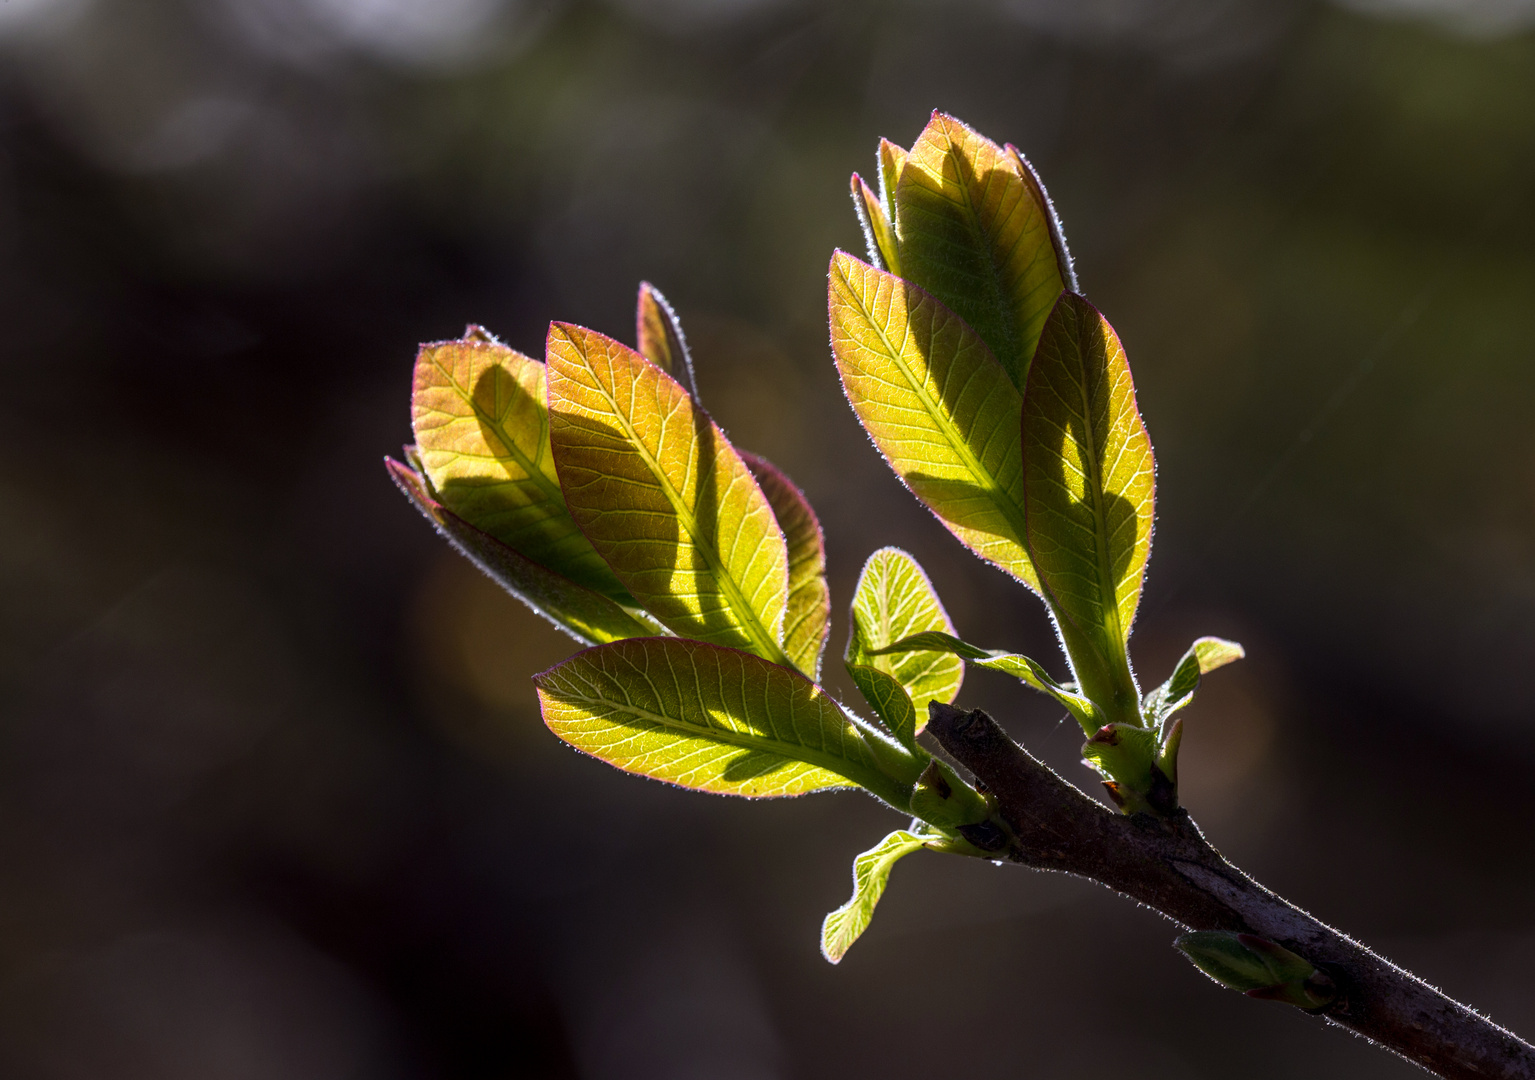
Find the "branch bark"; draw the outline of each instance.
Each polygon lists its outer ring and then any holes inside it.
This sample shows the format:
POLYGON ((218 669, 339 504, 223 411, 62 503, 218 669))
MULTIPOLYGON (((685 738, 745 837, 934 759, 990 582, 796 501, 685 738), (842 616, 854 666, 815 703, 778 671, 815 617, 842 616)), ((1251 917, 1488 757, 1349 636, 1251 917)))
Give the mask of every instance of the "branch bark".
POLYGON ((973 826, 972 842, 1003 857, 1039 869, 1058 871, 1091 879, 1148 906, 1186 929, 1246 932, 1281 944, 1327 973, 1339 989, 1336 998, 1313 1013, 1363 1036, 1433 1073, 1449 1079, 1535 1080, 1535 1048, 1263 887, 1219 855, 1182 808, 1166 819, 1113 813, 1062 778, 1019 746, 983 710, 968 711, 932 702, 928 732, 993 795, 1006 831, 994 825, 973 826))

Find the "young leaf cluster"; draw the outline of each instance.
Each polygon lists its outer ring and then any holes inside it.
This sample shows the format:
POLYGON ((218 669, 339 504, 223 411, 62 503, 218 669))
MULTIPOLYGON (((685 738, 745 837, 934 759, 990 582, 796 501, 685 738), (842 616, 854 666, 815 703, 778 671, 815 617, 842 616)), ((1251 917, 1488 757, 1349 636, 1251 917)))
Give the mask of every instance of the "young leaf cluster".
POLYGON ((1203 673, 1241 656, 1240 645, 1200 638, 1164 685, 1142 696, 1127 651, 1151 542, 1154 462, 1122 345, 1104 317, 1081 296, 1059 222, 1036 172, 1013 146, 999 147, 952 118, 936 114, 911 149, 880 143, 877 192, 855 174, 853 200, 868 243, 868 262, 837 251, 828 274, 831 347, 846 396, 875 445, 904 484, 963 545, 1043 598, 1064 650, 1070 677, 1057 680, 1035 659, 962 641, 925 572, 907 552, 885 547, 868 558, 853 593, 844 666, 864 702, 852 708, 819 685, 831 610, 821 526, 804 493, 769 460, 737 448, 702 405, 688 343, 673 307, 648 283, 639 288, 634 346, 574 324, 552 323, 541 360, 516 351, 474 325, 460 339, 421 346, 412 397, 413 444, 387 465, 398 486, 459 552, 586 649, 534 679, 545 725, 569 745, 624 770, 696 790, 756 798, 860 787, 912 819, 854 862, 854 896, 825 920, 822 950, 835 963, 867 925, 895 862, 918 848, 988 857, 1007 844, 1008 829, 987 798, 921 743, 930 704, 954 701, 969 663, 1006 673, 1057 701, 1088 735, 1083 754, 1125 812, 1168 813, 1175 807, 1180 718, 1203 673))

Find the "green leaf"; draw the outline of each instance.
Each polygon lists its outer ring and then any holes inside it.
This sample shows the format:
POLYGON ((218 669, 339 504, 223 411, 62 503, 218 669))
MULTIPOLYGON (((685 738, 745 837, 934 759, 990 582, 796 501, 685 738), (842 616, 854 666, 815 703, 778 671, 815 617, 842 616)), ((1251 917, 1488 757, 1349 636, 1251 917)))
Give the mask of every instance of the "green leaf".
POLYGON ((452 545, 490 577, 540 615, 583 644, 591 645, 665 632, 644 613, 627 610, 604 595, 585 588, 541 566, 452 513, 435 499, 421 473, 387 457, 384 463, 396 485, 452 545))
POLYGON ((892 655, 903 653, 944 652, 953 654, 979 666, 1011 675, 1031 687, 1055 698, 1090 735, 1103 725, 1102 716, 1090 700, 1056 682, 1039 663, 1025 656, 998 650, 987 650, 965 642, 948 633, 922 632, 899 640, 879 650, 880 654, 892 655))
POLYGON ((788 595, 783 632, 783 650, 798 669, 814 681, 819 678, 822 653, 830 627, 830 592, 826 581, 824 538, 818 518, 802 491, 777 467, 761 456, 741 450, 740 456, 755 477, 770 505, 785 538, 788 555, 788 595))
POLYGON ((822 951, 828 962, 838 963, 870 923, 874 910, 886 887, 890 873, 897 861, 927 844, 925 838, 904 830, 891 833, 873 848, 859 855, 853 865, 854 894, 846 903, 826 916, 822 930, 822 951))
POLYGON ((1037 591, 1039 586, 1025 546, 1024 492, 1020 444, 1021 396, 988 348, 962 320, 918 287, 838 251, 832 261, 828 280, 832 345, 845 393, 868 434, 903 482, 963 544, 1037 591))
POLYGON ((861 786, 900 807, 910 796, 880 771, 863 735, 851 725, 839 705, 820 688, 793 670, 738 651, 677 638, 638 638, 589 649, 534 677, 546 726, 570 745, 621 769, 696 790, 758 798, 795 795, 826 789, 861 786))
POLYGON ((662 293, 648 282, 642 282, 639 288, 636 314, 637 348, 642 355, 675 379, 696 403, 698 399, 693 364, 680 323, 673 309, 662 293))
POLYGON ((671 377, 616 340, 573 325, 553 323, 547 341, 552 448, 572 516, 632 595, 667 627, 683 637, 745 649, 776 663, 791 663, 781 647, 788 589, 788 558, 785 539, 766 496, 723 432, 671 377))
POLYGON ((1177 807, 1176 789, 1173 778, 1158 768, 1159 746, 1157 732, 1136 725, 1113 723, 1104 725, 1085 742, 1082 749, 1084 761, 1106 779, 1106 787, 1117 804, 1128 814, 1143 812, 1167 815, 1177 807))
POLYGON ((879 195, 881 204, 887 218, 898 233, 897 216, 898 212, 895 197, 901 173, 904 167, 908 154, 905 149, 887 139, 881 138, 879 150, 879 195))
POLYGON ((919 715, 913 736, 925 726, 927 703, 933 699, 948 705, 957 696, 963 679, 963 663, 957 658, 941 653, 893 655, 875 655, 888 644, 928 630, 952 634, 954 628, 929 579, 911 554, 890 546, 873 553, 864 565, 856 586, 851 615, 853 630, 846 655, 849 666, 870 666, 894 678, 909 696, 919 715))
POLYGON ((1214 637, 1201 637, 1194 642, 1178 663, 1168 680, 1147 694, 1143 711, 1148 726, 1162 726, 1173 713, 1187 705, 1193 698, 1199 686, 1201 675, 1243 658, 1246 652, 1239 643, 1214 637))
POLYGON ((545 364, 502 345, 478 327, 470 327, 463 339, 422 345, 415 365, 412 415, 420 461, 437 497, 448 511, 533 561, 586 588, 633 605, 633 599, 575 523, 566 506, 550 451, 545 364))
POLYGON ((894 231, 884 205, 858 174, 853 173, 851 183, 855 211, 864 234, 870 261, 897 275, 901 274, 901 269, 894 231))
POLYGON ((899 255, 904 276, 931 293, 961 317, 982 337, 1020 391, 1025 386, 1029 365, 1046 318, 1060 293, 1074 283, 1053 210, 1032 170, 1014 149, 1000 147, 955 119, 936 112, 904 161, 895 195, 899 255))
POLYGON ((1151 543, 1154 495, 1154 463, 1151 443, 1138 411, 1130 370, 1119 340, 1105 319, 1084 298, 1064 293, 1044 328, 1025 392, 1022 424, 1027 543, 1083 691, 1118 720, 1139 722, 1139 697, 1129 665, 1127 641, 1136 611, 1151 543))
POLYGON ((915 709, 910 696, 899 680, 876 667, 849 661, 846 667, 858 690, 895 738, 909 751, 915 754, 919 752, 916 736, 920 730, 915 709))
POLYGON ((1192 931, 1179 936, 1173 943, 1199 970, 1221 985, 1257 998, 1282 1001, 1304 1009, 1321 1008, 1336 998, 1336 988, 1331 978, 1306 959, 1276 943, 1254 935, 1227 931, 1192 931))

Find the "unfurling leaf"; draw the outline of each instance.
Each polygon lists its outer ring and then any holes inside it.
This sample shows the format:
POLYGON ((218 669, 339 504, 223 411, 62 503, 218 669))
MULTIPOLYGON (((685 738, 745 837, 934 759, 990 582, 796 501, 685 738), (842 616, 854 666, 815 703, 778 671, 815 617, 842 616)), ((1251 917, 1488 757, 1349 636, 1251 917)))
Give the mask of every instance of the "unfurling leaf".
POLYGON ((940 653, 893 655, 874 655, 892 642, 929 630, 952 634, 954 629, 929 579, 911 554, 889 546, 873 553, 864 565, 856 586, 851 615, 853 628, 847 655, 848 666, 870 666, 895 679, 909 696, 920 717, 912 733, 913 737, 925 724, 927 705, 931 699, 950 704, 958 693, 963 679, 963 664, 958 658, 940 653))
POLYGON ((963 831, 964 827, 987 821, 992 811, 986 801, 971 785, 960 779, 953 769, 941 760, 934 758, 929 761, 913 790, 910 803, 913 814, 939 829, 963 831))
POLYGON ((879 184, 880 202, 893 228, 897 226, 897 209, 895 197, 901 173, 908 155, 905 149, 887 139, 882 138, 880 142, 879 155, 879 184))
POLYGON ((1308 960, 1276 943, 1254 935, 1225 931, 1193 931, 1176 938, 1174 944, 1199 970, 1221 985, 1256 998, 1281 1001, 1305 1009, 1319 1009, 1335 999, 1336 987, 1331 978, 1308 960))
POLYGON ((854 894, 845 904, 827 915, 822 927, 822 952, 828 961, 837 964, 870 923, 875 908, 885 889, 894 864, 903 857, 925 846, 927 840, 917 835, 903 830, 891 833, 873 848, 857 856, 853 868, 854 894))
POLYGON ((798 669, 814 681, 819 678, 822 651, 830 628, 830 594, 825 575, 824 537, 817 515, 801 490, 781 470, 761 456, 743 451, 739 454, 760 486, 785 537, 788 557, 788 595, 783 631, 783 651, 798 669))
POLYGON ((828 280, 832 345, 845 393, 868 434, 903 482, 963 544, 1037 591, 1039 585, 1025 547, 1024 492, 1020 445, 1021 396, 983 341, 959 318, 920 288, 838 251, 832 261, 828 280))
POLYGON ((1154 463, 1151 443, 1138 411, 1130 370, 1119 340, 1105 319, 1083 298, 1067 292, 1055 306, 1041 336, 1024 397, 1022 428, 1027 541, 1035 566, 1084 692, 1119 721, 1140 723, 1139 700, 1125 647, 1137 608, 1151 541, 1154 495, 1154 463))
POLYGON ((671 377, 620 342, 581 327, 552 323, 547 344, 552 448, 572 516, 630 593, 665 625, 681 636, 747 650, 776 663, 790 663, 781 645, 788 589, 786 541, 766 496, 723 432, 671 377))
POLYGON ((1046 318, 1062 290, 1076 286, 1055 215, 1036 176, 1015 149, 999 147, 954 118, 936 112, 904 161, 895 193, 898 246, 902 276, 926 289, 965 320, 984 340, 1018 389, 1025 387, 1030 362, 1046 318))
POLYGON ((478 327, 472 327, 462 340, 422 345, 415 365, 412 416, 419 458, 437 499, 449 512, 540 565, 588 589, 630 605, 635 602, 578 527, 568 511, 550 451, 545 364, 504 346, 478 327))
POLYGON ((648 282, 642 282, 639 289, 636 313, 636 331, 637 349, 642 355, 675 379, 697 404, 698 398, 692 360, 680 322, 671 306, 662 293, 648 282))
POLYGON ((585 588, 541 566, 446 509, 433 496, 424 478, 416 471, 387 457, 384 462, 397 486, 452 545, 501 586, 524 602, 527 606, 583 644, 592 645, 662 632, 644 612, 627 610, 608 597, 585 588))
POLYGON ((1201 675, 1243 658, 1246 650, 1238 643, 1214 637, 1203 637, 1196 640, 1180 660, 1168 680, 1147 694, 1143 711, 1147 726, 1162 727, 1171 715, 1189 703, 1199 687, 1201 675))
POLYGON ((905 637, 877 651, 881 655, 916 654, 927 652, 948 652, 979 666, 1011 675, 1033 688, 1054 697, 1090 735, 1103 725, 1102 718, 1095 705, 1088 699, 1056 682, 1041 665, 1028 657, 1003 651, 983 649, 965 642, 950 634, 930 631, 905 637))
POLYGON ((854 172, 851 182, 855 210, 864 233, 870 262, 899 276, 901 269, 894 230, 884 205, 858 174, 854 172))
POLYGON ((546 726, 570 745, 621 769, 696 790, 753 797, 791 796, 825 789, 861 786, 900 807, 908 795, 879 770, 864 735, 852 726, 837 703, 820 688, 792 670, 736 650, 675 638, 637 638, 589 649, 534 677, 546 726))

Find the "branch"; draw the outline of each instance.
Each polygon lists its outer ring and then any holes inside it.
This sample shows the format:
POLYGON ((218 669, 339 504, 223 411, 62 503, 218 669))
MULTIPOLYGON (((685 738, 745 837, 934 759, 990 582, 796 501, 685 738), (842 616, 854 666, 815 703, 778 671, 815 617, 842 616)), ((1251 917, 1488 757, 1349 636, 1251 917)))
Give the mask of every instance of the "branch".
POLYGON ((1283 945, 1324 971, 1337 985, 1337 997, 1313 1013, 1365 1037, 1443 1078, 1535 1080, 1535 1047, 1448 997, 1263 887, 1221 857, 1182 808, 1166 819, 1113 813, 1067 782, 1012 740, 987 713, 934 703, 930 707, 929 732, 988 790, 1012 836, 993 826, 979 826, 971 842, 1024 865, 1086 877, 1142 903, 1187 929, 1247 932, 1283 945))

